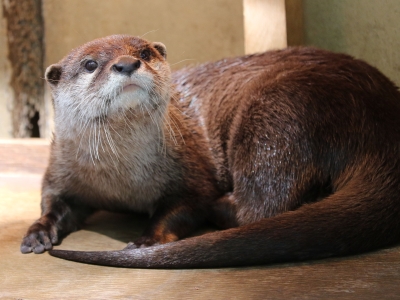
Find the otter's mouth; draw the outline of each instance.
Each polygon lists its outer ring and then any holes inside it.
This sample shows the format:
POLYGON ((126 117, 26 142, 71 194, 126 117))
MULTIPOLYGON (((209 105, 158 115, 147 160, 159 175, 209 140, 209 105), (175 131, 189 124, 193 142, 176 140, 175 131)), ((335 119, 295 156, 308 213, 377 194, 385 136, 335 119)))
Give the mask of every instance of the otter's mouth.
POLYGON ((139 87, 141 86, 139 86, 135 84, 131 83, 129 84, 128 84, 124 86, 123 87, 121 91, 121 93, 123 93, 135 91, 141 88, 139 87))

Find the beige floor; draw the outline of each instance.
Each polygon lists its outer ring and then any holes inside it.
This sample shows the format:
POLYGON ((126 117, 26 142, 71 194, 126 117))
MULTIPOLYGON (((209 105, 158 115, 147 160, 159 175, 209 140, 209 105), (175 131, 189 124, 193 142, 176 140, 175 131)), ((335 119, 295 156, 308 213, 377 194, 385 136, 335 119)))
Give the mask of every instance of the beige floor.
MULTIPOLYGON (((28 226, 39 216, 40 182, 48 151, 47 143, 40 142, 18 142, 0 141, 0 299, 337 299, 400 299, 400 246, 359 256, 302 263, 254 267, 249 268, 191 270, 153 270, 112 268, 80 264, 57 259, 46 254, 38 255, 22 255, 19 251, 20 240, 28 226)), ((59 248, 96 250, 121 249, 131 238, 140 234, 146 219, 134 216, 100 213, 89 220, 84 229, 68 236, 59 248)))

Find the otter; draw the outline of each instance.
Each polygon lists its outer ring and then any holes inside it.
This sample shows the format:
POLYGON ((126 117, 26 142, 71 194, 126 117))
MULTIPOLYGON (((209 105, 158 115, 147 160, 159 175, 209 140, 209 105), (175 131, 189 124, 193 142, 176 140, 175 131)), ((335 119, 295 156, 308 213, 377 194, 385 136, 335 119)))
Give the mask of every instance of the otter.
POLYGON ((390 246, 400 241, 400 94, 398 88, 377 69, 362 61, 346 55, 308 47, 296 47, 227 59, 185 68, 172 73, 166 60, 167 54, 165 45, 126 35, 115 35, 92 41, 75 49, 58 63, 47 68, 45 77, 52 91, 55 114, 55 127, 49 162, 42 184, 41 217, 30 226, 21 244, 21 253, 41 253, 47 251, 53 256, 80 262, 111 266, 143 268, 199 268, 245 266, 316 259, 360 253, 390 246), (51 250, 64 236, 78 229, 89 215, 99 209, 130 212, 144 212, 150 214, 150 222, 142 236, 130 243, 123 250, 90 252, 51 250), (187 236, 206 224, 213 224, 221 230, 192 237, 187 236))

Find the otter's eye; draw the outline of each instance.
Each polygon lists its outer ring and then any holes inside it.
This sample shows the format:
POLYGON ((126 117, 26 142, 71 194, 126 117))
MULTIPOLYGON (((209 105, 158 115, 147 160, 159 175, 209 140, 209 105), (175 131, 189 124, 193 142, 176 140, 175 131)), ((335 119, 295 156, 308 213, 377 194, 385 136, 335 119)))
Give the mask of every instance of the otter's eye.
POLYGON ((97 69, 98 65, 96 61, 90 60, 88 60, 85 64, 85 69, 90 72, 92 72, 97 69))
POLYGON ((142 51, 141 50, 140 56, 142 59, 148 61, 150 58, 150 54, 151 56, 150 50, 146 49, 142 51))

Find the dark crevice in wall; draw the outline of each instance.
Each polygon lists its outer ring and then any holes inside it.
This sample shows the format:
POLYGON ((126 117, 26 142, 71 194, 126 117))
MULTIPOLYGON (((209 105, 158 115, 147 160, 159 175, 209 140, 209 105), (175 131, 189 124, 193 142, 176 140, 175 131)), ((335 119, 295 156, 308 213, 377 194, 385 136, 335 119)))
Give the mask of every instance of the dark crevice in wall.
POLYGON ((7 22, 8 53, 11 69, 11 76, 10 85, 14 94, 14 98, 12 102, 12 131, 14 137, 40 137, 39 122, 39 114, 44 104, 44 89, 43 70, 44 46, 43 47, 44 27, 42 13, 42 4, 41 0, 1 0, 3 8, 3 16, 7 22))
POLYGON ((37 110, 32 118, 30 118, 31 130, 31 137, 40 137, 40 133, 39 122, 40 116, 38 111, 37 110))

